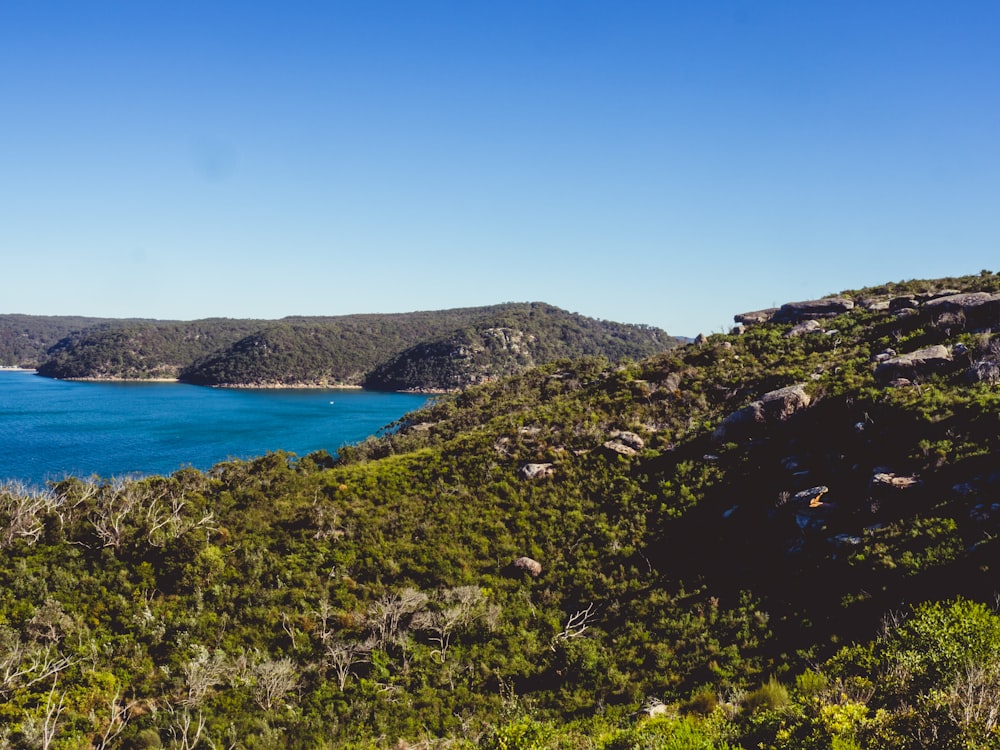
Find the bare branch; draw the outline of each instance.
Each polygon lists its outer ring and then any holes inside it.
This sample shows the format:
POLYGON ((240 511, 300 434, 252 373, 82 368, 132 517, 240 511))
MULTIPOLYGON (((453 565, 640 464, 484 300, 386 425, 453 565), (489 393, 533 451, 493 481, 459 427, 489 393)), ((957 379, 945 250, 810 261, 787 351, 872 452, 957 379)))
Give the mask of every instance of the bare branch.
POLYGON ((596 615, 593 602, 586 609, 577 611, 572 615, 568 616, 562 631, 558 633, 552 638, 551 648, 554 652, 558 643, 583 636, 583 635, 593 621, 596 615))

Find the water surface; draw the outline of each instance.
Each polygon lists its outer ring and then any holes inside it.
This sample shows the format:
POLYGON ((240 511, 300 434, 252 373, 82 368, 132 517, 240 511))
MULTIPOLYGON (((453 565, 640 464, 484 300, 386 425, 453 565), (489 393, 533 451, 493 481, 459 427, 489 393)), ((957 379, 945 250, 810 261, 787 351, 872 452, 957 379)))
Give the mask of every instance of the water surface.
POLYGON ((37 485, 71 475, 109 477, 131 474, 168 474, 187 465, 203 470, 230 458, 246 458, 284 449, 300 456, 323 448, 333 454, 342 446, 360 441, 425 403, 427 396, 354 390, 245 390, 215 389, 176 383, 100 383, 50 380, 27 371, 0 371, 0 480, 14 479, 37 485))

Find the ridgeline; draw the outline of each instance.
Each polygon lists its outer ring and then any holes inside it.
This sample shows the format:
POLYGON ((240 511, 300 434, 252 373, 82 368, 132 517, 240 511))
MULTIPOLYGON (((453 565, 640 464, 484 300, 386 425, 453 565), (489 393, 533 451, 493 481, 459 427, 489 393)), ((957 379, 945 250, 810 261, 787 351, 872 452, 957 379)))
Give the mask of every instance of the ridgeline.
POLYGON ((495 379, 557 358, 593 355, 611 359, 640 358, 676 346, 681 341, 653 327, 594 320, 541 303, 511 303, 497 306, 414 313, 287 318, 277 321, 210 319, 186 322, 135 320, 118 321, 0 316, 0 364, 34 366, 40 374, 52 378, 137 380, 169 377, 200 385, 239 387, 312 387, 361 386, 376 390, 450 391, 495 379))
MULTIPOLYGON (((0 496, 0 725, 13 746, 30 746, 47 736, 66 747, 207 747, 720 748, 972 748, 996 746, 1000 697, 1000 617, 996 612, 1000 535, 1000 338, 1000 276, 981 276, 891 284, 740 315, 734 331, 636 361, 614 362, 595 356, 561 359, 462 390, 404 418, 395 431, 330 456, 275 454, 157 478, 99 482, 65 481, 37 494, 9 486, 0 496)), ((442 337, 461 346, 489 346, 481 333, 442 337)), ((431 355, 447 357, 447 346, 429 345, 431 355)))

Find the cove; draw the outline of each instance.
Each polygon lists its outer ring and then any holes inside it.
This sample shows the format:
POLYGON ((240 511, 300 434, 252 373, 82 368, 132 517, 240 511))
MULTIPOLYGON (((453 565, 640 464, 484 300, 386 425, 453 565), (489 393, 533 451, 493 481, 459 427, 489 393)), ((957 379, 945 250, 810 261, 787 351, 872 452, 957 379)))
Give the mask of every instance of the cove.
POLYGON ((323 449, 335 454, 340 447, 361 441, 428 401, 427 395, 349 390, 290 389, 286 390, 216 389, 177 383, 106 383, 51 380, 28 371, 0 371, 0 481, 17 481, 37 486, 69 476, 110 478, 128 475, 169 474, 188 465, 202 471, 230 458, 247 458, 282 449, 300 456, 323 449))

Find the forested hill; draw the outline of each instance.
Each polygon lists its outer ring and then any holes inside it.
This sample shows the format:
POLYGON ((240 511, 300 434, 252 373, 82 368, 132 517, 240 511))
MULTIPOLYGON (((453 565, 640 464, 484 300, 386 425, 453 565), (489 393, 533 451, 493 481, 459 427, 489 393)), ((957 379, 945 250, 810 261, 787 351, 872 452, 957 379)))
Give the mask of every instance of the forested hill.
POLYGON ((273 455, 163 477, 101 482, 68 480, 39 493, 7 487, 0 516, 0 726, 13 746, 36 746, 46 737, 65 747, 404 748, 777 748, 787 750, 996 747, 1000 698, 1000 617, 996 612, 1000 537, 1000 337, 1000 276, 973 277, 892 284, 741 315, 735 331, 630 363, 588 357, 552 362, 442 398, 402 421, 397 431, 330 455, 273 455))
POLYGON ((0 314, 0 366, 13 367, 17 366, 36 367, 45 357, 46 351, 58 341, 76 332, 114 323, 124 322, 110 319, 74 316, 42 316, 19 314, 0 314))
POLYGON ((53 344, 37 367, 40 374, 60 378, 176 378, 193 384, 255 387, 363 385, 373 389, 406 390, 452 390, 513 373, 557 357, 597 355, 611 359, 640 358, 681 343, 660 329, 595 320, 540 303, 512 303, 497 306, 399 314, 285 318, 279 321, 213 319, 188 322, 122 321, 81 330, 53 344))

